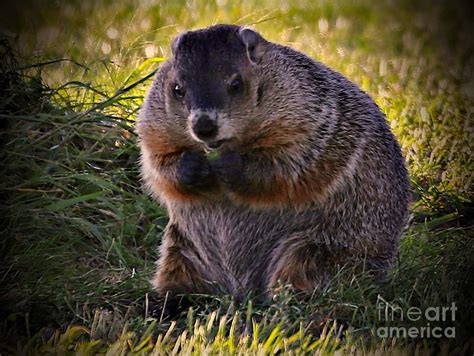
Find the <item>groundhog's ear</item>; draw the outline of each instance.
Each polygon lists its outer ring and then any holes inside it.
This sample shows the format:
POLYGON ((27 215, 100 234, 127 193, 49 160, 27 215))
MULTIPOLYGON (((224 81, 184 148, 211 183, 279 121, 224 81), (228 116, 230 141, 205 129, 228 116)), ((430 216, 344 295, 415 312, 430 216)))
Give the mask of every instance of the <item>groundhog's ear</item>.
POLYGON ((247 51, 247 55, 251 62, 255 63, 259 62, 263 54, 263 43, 266 41, 259 34, 252 30, 248 28, 241 28, 239 31, 239 36, 242 41, 246 47, 247 51))
POLYGON ((173 56, 175 56, 177 51, 177 49, 182 38, 182 34, 181 34, 177 36, 173 39, 171 46, 173 56))

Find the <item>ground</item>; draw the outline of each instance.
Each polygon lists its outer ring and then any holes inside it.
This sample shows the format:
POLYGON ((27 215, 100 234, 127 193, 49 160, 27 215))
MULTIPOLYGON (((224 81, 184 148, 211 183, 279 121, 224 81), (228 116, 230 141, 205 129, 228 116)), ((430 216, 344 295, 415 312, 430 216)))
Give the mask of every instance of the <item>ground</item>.
POLYGON ((449 352, 474 353, 474 255, 472 210, 474 81, 473 74, 472 8, 459 2, 397 1, 294 1, 163 1, 159 3, 126 0, 107 3, 88 1, 2 3, 0 19, 2 24, 0 110, 2 176, 0 180, 1 231, 0 300, 0 353, 84 353, 211 352, 264 354, 276 352, 373 353, 449 352), (163 316, 149 282, 155 267, 162 232, 167 220, 166 211, 151 199, 142 188, 137 167, 138 152, 133 122, 154 72, 170 54, 170 40, 179 32, 216 23, 233 23, 251 25, 271 41, 289 45, 341 72, 368 92, 384 112, 401 145, 410 172, 413 192, 412 221, 403 238, 399 257, 387 280, 376 284, 366 275, 344 267, 328 288, 309 295, 296 295, 283 287, 267 305, 257 305, 249 299, 239 304, 229 297, 193 296, 194 305, 172 320, 163 316), (454 326, 456 338, 428 336, 414 337, 383 338, 387 326, 400 333, 411 327, 418 333, 428 325, 448 333, 454 326), (419 319, 407 317, 419 310, 422 314, 419 319))

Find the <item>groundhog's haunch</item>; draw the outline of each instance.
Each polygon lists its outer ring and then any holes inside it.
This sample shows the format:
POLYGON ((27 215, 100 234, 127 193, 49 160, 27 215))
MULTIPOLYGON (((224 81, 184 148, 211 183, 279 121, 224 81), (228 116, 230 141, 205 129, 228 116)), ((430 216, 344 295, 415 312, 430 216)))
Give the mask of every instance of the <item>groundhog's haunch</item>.
POLYGON ((160 69, 142 107, 137 126, 140 141, 142 175, 146 185, 154 196, 168 208, 170 220, 163 238, 154 286, 160 293, 229 293, 240 296, 250 291, 264 294, 280 283, 291 284, 295 289, 308 291, 326 284, 337 267, 366 259, 365 266, 375 269, 387 269, 397 251, 401 231, 406 221, 408 200, 408 178, 399 147, 378 107, 362 90, 339 74, 293 49, 269 42, 252 30, 230 25, 219 25, 200 30, 187 32, 177 37, 172 44, 173 56, 160 69), (218 157, 209 160, 205 153, 218 149, 218 157))

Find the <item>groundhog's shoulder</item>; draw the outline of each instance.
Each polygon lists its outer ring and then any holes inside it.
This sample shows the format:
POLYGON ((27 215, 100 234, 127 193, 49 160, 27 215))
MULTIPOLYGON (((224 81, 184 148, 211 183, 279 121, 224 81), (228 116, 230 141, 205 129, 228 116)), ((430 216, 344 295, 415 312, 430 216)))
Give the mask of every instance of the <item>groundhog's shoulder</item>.
POLYGON ((281 70, 284 79, 290 81, 298 80, 302 89, 301 95, 305 94, 305 89, 309 89, 326 99, 331 99, 342 105, 340 109, 348 111, 358 108, 364 108, 377 114, 381 113, 379 108, 368 94, 365 92, 356 84, 339 72, 329 67, 320 61, 290 47, 274 43, 269 43, 269 49, 274 55, 270 56, 269 63, 273 61, 284 61, 287 68, 281 70))

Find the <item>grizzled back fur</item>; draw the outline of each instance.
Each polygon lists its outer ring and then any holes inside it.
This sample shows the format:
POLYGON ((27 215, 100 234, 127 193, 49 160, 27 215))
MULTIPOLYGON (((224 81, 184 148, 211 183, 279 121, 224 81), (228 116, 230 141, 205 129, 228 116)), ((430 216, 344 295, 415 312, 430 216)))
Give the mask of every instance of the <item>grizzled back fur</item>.
POLYGON ((323 286, 340 265, 356 263, 364 258, 370 268, 387 269, 397 251, 400 234, 406 220, 408 200, 408 178, 399 147, 382 114, 372 99, 346 78, 295 50, 269 42, 252 30, 230 25, 218 25, 179 35, 172 43, 173 57, 161 67, 143 105, 137 125, 140 142, 143 181, 154 197, 167 207, 170 219, 163 241, 154 285, 160 293, 226 292, 239 296, 250 291, 268 292, 278 283, 287 283, 300 290, 310 290, 323 286), (212 151, 218 157, 213 159, 207 154, 212 151))

